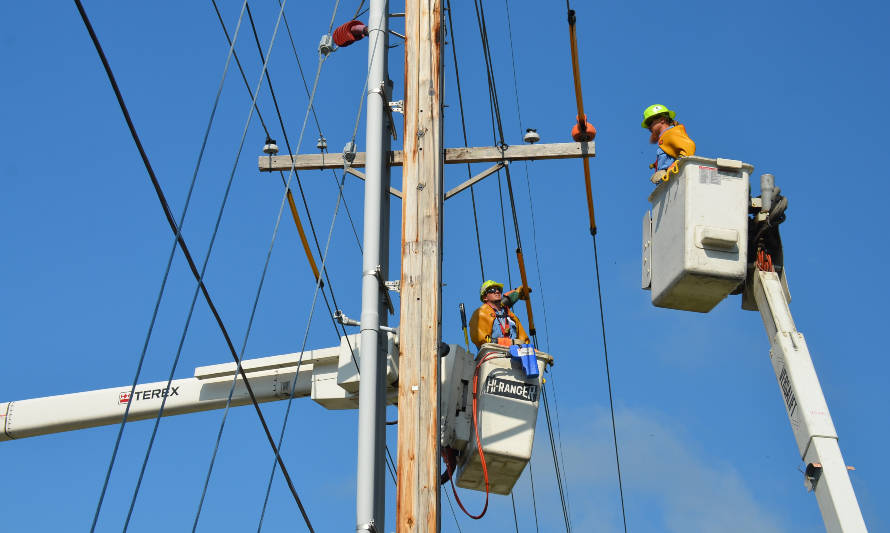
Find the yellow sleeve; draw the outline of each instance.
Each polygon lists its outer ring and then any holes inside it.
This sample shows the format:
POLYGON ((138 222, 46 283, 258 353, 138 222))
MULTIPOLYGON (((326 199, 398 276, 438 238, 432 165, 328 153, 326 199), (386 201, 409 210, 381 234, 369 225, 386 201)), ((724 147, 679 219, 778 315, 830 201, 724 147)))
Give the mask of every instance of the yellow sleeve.
POLYGON ((675 158, 690 156, 695 154, 695 144, 687 134, 685 128, 681 123, 664 132, 659 140, 658 144, 670 157, 675 158))
POLYGON ((485 306, 476 309, 471 316, 469 324, 470 336, 473 343, 479 348, 484 342, 490 342, 490 337, 493 321, 489 313, 486 312, 485 306))

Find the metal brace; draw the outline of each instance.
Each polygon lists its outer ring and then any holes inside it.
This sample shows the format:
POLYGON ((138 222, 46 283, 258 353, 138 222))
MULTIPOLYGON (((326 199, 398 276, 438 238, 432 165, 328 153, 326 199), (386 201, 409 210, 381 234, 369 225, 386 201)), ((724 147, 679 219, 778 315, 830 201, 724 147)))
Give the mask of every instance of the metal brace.
POLYGON ((380 289, 384 297, 390 314, 394 314, 394 308, 391 299, 389 295, 389 290, 386 284, 387 283, 383 276, 382 268, 379 264, 374 270, 374 274, 378 281, 380 289))
POLYGON ((380 86, 374 89, 369 90, 367 94, 379 94, 384 104, 384 109, 388 118, 388 126, 391 134, 394 140, 397 140, 397 135, 393 115, 393 110, 391 104, 387 105, 388 99, 388 91, 384 82, 381 82, 380 86))
MULTIPOLYGON (((345 326, 354 326, 359 327, 361 326, 360 322, 345 315, 342 311, 338 309, 334 312, 333 317, 336 321, 345 326)), ((378 325, 378 329, 381 331, 388 332, 398 335, 398 328, 382 325, 378 325)))

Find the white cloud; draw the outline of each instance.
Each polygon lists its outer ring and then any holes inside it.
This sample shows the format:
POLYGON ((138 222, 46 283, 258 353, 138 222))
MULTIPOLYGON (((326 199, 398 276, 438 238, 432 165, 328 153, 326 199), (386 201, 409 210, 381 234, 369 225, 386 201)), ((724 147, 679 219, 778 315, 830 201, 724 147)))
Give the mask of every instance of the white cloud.
MULTIPOLYGON (((629 531, 643 531, 748 533, 778 533, 787 531, 784 520, 760 500, 728 461, 716 457, 719 451, 707 453, 664 414, 656 411, 637 409, 620 409, 616 412, 629 531)), ((589 421, 564 428, 562 432, 574 530, 621 530, 611 424, 608 410, 590 407, 583 415, 575 410, 568 419, 589 421)), ((536 472, 552 471, 552 460, 546 440, 538 441, 535 463, 536 472)), ((546 439, 546 426, 542 422, 538 429, 546 439)))

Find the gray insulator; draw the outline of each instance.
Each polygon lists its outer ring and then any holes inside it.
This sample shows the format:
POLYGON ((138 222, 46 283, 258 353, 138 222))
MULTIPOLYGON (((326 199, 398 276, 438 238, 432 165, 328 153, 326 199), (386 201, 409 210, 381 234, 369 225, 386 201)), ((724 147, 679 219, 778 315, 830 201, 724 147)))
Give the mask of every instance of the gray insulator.
POLYGON ((774 175, 767 173, 761 175, 761 182, 760 186, 761 190, 761 200, 762 204, 761 208, 761 212, 768 213, 771 209, 775 191, 775 184, 774 175))
POLYGON ((322 136, 320 136, 317 141, 317 142, 316 146, 319 151, 323 151, 327 149, 327 144, 326 139, 322 136))
POLYGON ((540 141, 540 136, 535 129, 529 128, 524 136, 524 140, 526 143, 533 144, 540 141))

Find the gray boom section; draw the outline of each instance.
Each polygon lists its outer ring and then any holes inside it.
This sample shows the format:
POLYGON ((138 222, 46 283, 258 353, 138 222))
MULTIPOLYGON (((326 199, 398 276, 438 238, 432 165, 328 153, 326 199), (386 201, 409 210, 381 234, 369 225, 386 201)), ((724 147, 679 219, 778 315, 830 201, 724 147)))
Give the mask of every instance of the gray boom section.
MULTIPOLYGON (((140 384, 136 386, 132 398, 128 398, 131 389, 130 385, 91 391, 0 403, 0 441, 10 440, 120 423, 128 401, 132 403, 128 417, 130 421, 150 419, 156 417, 163 398, 167 398, 163 416, 169 416, 224 408, 236 369, 235 362, 195 368, 194 378, 173 380, 168 387, 166 381, 140 384)), ((305 351, 297 373, 299 353, 273 356, 243 361, 243 367, 258 401, 266 402, 289 398, 295 377, 294 397, 306 397, 312 392, 314 367, 332 367, 336 378, 340 347, 305 351)), ((232 399, 232 406, 249 405, 250 400, 242 380, 239 376, 232 399)), ((344 397, 346 392, 336 387, 344 397)))

